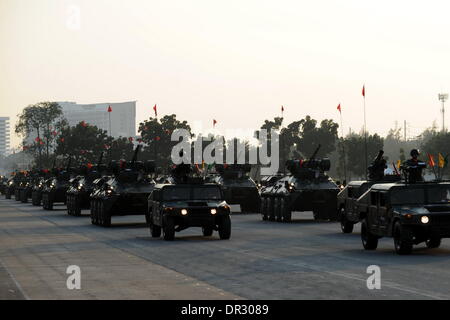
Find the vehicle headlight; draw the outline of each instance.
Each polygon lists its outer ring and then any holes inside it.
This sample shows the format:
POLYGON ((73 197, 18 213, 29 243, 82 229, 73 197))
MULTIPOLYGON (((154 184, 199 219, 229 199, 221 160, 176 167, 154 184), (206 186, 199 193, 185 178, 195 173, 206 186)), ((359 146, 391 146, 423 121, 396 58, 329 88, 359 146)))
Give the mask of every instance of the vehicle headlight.
POLYGON ((211 214, 214 215, 217 213, 217 210, 214 208, 210 210, 211 214))
POLYGON ((429 217, 427 216, 423 216, 421 217, 421 221, 424 225, 425 224, 429 223, 429 217))
POLYGON ((182 215, 187 215, 188 213, 187 209, 182 209, 181 212, 182 215))
POLYGON ((110 194, 113 192, 111 189, 107 189, 106 191, 109 195, 110 194))

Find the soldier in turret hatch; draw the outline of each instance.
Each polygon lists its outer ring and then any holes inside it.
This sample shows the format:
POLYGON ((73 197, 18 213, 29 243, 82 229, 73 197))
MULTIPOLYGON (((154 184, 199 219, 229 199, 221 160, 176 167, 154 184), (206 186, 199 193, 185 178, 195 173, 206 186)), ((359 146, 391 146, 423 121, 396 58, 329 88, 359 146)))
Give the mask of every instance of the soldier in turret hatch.
POLYGON ((384 171, 387 167, 386 161, 383 157, 384 151, 380 150, 377 155, 374 159, 369 167, 368 166, 369 178, 371 180, 383 180, 384 176, 384 171))
POLYGON ((423 181, 422 170, 426 167, 426 163, 422 161, 418 158, 420 154, 418 150, 416 149, 412 149, 410 153, 411 157, 411 158, 404 162, 402 166, 401 167, 402 170, 406 170, 406 171, 408 175, 408 182, 410 183, 419 182, 423 181))

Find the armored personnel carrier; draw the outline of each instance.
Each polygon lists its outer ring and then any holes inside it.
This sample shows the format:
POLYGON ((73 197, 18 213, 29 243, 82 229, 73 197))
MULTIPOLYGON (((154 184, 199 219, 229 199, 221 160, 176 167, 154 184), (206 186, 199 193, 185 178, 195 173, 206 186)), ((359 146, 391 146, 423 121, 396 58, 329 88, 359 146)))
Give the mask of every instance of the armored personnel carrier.
POLYGON ((368 168, 368 180, 358 181, 352 181, 341 191, 339 193, 337 197, 338 209, 338 219, 341 225, 341 229, 343 233, 350 233, 353 231, 354 225, 362 220, 361 212, 358 209, 357 202, 358 198, 364 194, 372 185, 376 184, 397 182, 401 180, 401 176, 399 173, 392 175, 385 175, 384 172, 387 167, 386 160, 382 158, 384 153, 381 149, 376 157, 368 168))
POLYGON ((81 216, 81 209, 90 209, 90 196, 93 191, 95 186, 94 181, 102 177, 102 173, 106 172, 106 166, 102 164, 103 153, 102 151, 99 161, 97 165, 88 164, 79 168, 79 175, 76 177, 70 180, 70 185, 68 189, 66 194, 67 198, 67 210, 69 215, 76 216, 81 216))
POLYGON ((15 171, 8 180, 6 184, 5 191, 5 198, 7 199, 11 199, 13 194, 14 196, 16 193, 16 189, 22 179, 23 173, 19 171, 15 171))
POLYGON ((71 178, 71 173, 73 172, 73 168, 70 167, 71 159, 69 158, 68 164, 66 168, 62 169, 60 168, 52 170, 52 177, 46 180, 42 190, 42 203, 43 209, 48 210, 52 210, 55 203, 66 203, 66 193, 69 187, 69 182, 71 178))
POLYGON ((315 220, 334 220, 338 217, 336 207, 339 188, 336 184, 326 173, 331 168, 330 160, 326 158, 322 159, 316 159, 315 157, 320 148, 320 144, 309 160, 287 160, 286 167, 290 173, 277 181, 276 183, 270 186, 262 188, 261 193, 261 211, 263 220, 291 222, 292 211, 312 211, 315 220))
POLYGON ((190 227, 201 227, 204 236, 211 236, 215 230, 218 231, 220 239, 229 239, 231 235, 231 231, 230 208, 224 199, 224 195, 219 185, 215 183, 205 183, 205 178, 200 176, 195 176, 195 171, 190 164, 181 164, 174 168, 172 174, 172 179, 173 183, 157 184, 148 198, 148 208, 147 219, 149 224, 151 236, 157 238, 161 236, 162 230, 164 240, 172 241, 175 237, 175 233, 186 229, 190 227))
POLYGON ((39 206, 41 205, 42 197, 42 191, 44 187, 47 180, 51 177, 51 171, 47 169, 43 169, 39 171, 39 175, 34 181, 34 182, 31 187, 31 201, 33 206, 39 206))
POLYGON ((19 171, 16 175, 17 178, 14 190, 15 201, 21 201, 21 195, 20 197, 21 190, 25 188, 28 180, 28 172, 26 171, 19 171))
POLYGON ((0 194, 5 194, 5 189, 7 184, 8 178, 5 176, 1 175, 0 178, 0 194))
POLYGON ((22 182, 19 187, 19 197, 21 202, 23 203, 27 203, 29 198, 31 198, 32 194, 32 189, 34 184, 39 177, 39 170, 34 169, 34 170, 29 171, 26 176, 25 181, 22 182))
POLYGON ((215 168, 218 175, 212 179, 210 179, 221 187, 225 201, 230 205, 239 205, 242 212, 250 212, 254 213, 259 211, 260 207, 260 197, 258 187, 254 181, 250 178, 249 174, 251 169, 251 165, 245 164, 234 164, 230 165, 224 164, 222 165, 216 165, 215 168))
POLYGON ((155 171, 155 166, 153 161, 142 162, 137 160, 137 156, 141 145, 137 145, 133 157, 131 161, 120 160, 120 161, 111 161, 110 166, 113 176, 109 179, 96 180, 96 183, 100 184, 90 197, 91 203, 91 220, 92 224, 107 227, 111 225, 111 216, 140 215, 145 216, 147 211, 147 199, 155 185, 153 178, 149 175, 155 171))

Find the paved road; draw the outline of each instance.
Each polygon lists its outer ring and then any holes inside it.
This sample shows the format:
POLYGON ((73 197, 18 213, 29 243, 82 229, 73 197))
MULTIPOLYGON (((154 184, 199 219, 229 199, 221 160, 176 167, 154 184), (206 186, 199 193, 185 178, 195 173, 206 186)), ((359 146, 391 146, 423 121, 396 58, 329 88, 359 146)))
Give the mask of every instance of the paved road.
POLYGON ((228 241, 220 241, 216 233, 211 237, 200 237, 201 231, 195 228, 178 233, 175 241, 169 242, 151 238, 143 218, 138 216, 113 218, 113 227, 106 229, 91 225, 87 210, 84 217, 69 217, 63 206, 57 206, 53 212, 26 204, 0 199, 0 299, 212 299, 450 299, 450 239, 445 239, 440 249, 426 249, 424 245, 418 246, 410 256, 398 256, 394 254, 392 240, 381 239, 378 251, 367 252, 362 249, 358 226, 351 235, 341 234, 337 223, 314 222, 310 214, 296 213, 292 224, 263 222, 257 214, 232 216, 232 238, 228 241), (81 268, 82 290, 68 290, 66 286, 66 267, 77 264, 81 268), (369 265, 378 265, 381 269, 381 290, 367 290, 366 281, 369 275, 365 271, 369 265))

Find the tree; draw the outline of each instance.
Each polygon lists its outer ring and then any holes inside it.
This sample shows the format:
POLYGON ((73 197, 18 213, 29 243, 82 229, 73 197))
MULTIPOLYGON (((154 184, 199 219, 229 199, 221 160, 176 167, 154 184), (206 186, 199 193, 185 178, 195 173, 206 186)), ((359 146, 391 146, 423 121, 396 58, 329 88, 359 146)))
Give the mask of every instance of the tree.
POLYGON ((101 152, 107 150, 112 144, 113 138, 109 136, 106 131, 98 128, 98 127, 89 125, 84 122, 81 122, 75 126, 63 128, 58 136, 57 145, 55 152, 55 156, 70 157, 73 159, 72 164, 75 165, 87 163, 95 163, 98 159, 101 152))
POLYGON ((41 102, 34 105, 30 105, 23 110, 15 127, 15 132, 24 138, 30 137, 31 134, 36 133, 36 139, 28 146, 23 146, 26 151, 34 155, 35 161, 39 167, 49 163, 50 159, 50 154, 52 150, 54 142, 56 138, 56 133, 67 125, 67 121, 64 119, 61 107, 55 102, 41 102), (45 158, 42 157, 42 147, 45 151, 45 158))
POLYGON ((166 115, 160 119, 151 117, 143 122, 139 124, 139 132, 145 145, 143 152, 143 157, 146 159, 154 159, 157 167, 167 167, 168 164, 172 163, 171 158, 171 153, 172 149, 179 141, 171 141, 172 132, 176 129, 185 129, 191 134, 191 129, 187 122, 188 121, 180 121, 176 119, 176 114, 171 115, 166 115))
MULTIPOLYGON (((345 138, 345 147, 347 167, 349 171, 356 175, 360 178, 365 178, 367 170, 366 166, 365 155, 365 138, 363 134, 351 134, 345 138)), ((371 165, 370 164, 373 158, 377 155, 378 151, 383 149, 383 138, 376 134, 367 136, 367 150, 368 158, 367 165, 371 165)))

